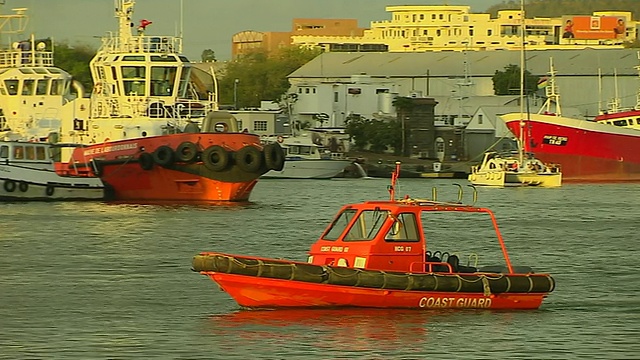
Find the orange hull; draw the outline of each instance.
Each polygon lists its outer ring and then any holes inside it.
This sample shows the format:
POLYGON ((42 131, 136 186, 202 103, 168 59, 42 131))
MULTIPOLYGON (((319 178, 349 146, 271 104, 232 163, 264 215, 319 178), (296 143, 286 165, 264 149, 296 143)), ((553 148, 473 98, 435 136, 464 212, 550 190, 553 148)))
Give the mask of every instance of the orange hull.
POLYGON ((547 293, 511 293, 493 294, 486 296, 480 293, 441 292, 377 289, 345 286, 267 278, 259 278, 241 275, 210 272, 201 272, 216 282, 241 306, 249 308, 325 307, 405 308, 422 309, 460 309, 465 308, 488 309, 518 309, 522 310, 539 308, 547 293))
POLYGON ((259 177, 268 171, 283 166, 284 156, 278 144, 262 146, 257 135, 234 133, 184 133, 153 137, 129 139, 98 144, 76 149, 67 168, 78 174, 94 174, 100 177, 110 188, 109 200, 126 201, 183 201, 187 202, 228 201, 247 201, 259 177))

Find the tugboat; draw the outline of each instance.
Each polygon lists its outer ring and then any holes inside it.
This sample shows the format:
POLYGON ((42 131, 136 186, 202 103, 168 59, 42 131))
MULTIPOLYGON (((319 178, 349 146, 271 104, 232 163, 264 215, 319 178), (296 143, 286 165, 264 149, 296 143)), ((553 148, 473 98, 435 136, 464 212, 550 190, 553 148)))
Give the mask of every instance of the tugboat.
POLYGON ((63 116, 60 110, 63 104, 71 101, 77 96, 82 96, 82 87, 65 71, 54 66, 53 57, 53 43, 51 39, 38 39, 32 35, 27 39, 22 38, 28 19, 27 8, 18 8, 9 14, 0 14, 0 200, 9 201, 42 200, 102 200, 105 195, 105 187, 99 178, 92 176, 74 176, 64 171, 56 171, 56 165, 64 155, 67 159, 78 144, 58 144, 60 128, 63 116))
POLYGON ((90 98, 78 99, 68 106, 68 131, 62 131, 62 141, 88 144, 72 153, 68 169, 79 175, 93 173, 110 186, 115 201, 246 201, 260 176, 271 170, 282 170, 284 163, 284 153, 278 144, 261 145, 259 136, 239 132, 236 119, 232 115, 218 110, 216 81, 212 68, 207 71, 198 68, 182 54, 182 38, 167 36, 149 36, 144 33, 151 22, 143 19, 136 28, 132 20, 135 0, 116 0, 116 14, 119 24, 118 34, 104 37, 100 49, 90 64, 94 86, 90 98), (75 110, 87 111, 86 117, 79 116, 75 110))
MULTIPOLYGON (((390 200, 345 205, 310 250, 307 263, 277 259, 212 252, 203 252, 193 258, 193 270, 211 278, 243 308, 293 308, 352 307, 442 309, 474 308, 479 309, 537 309, 548 294, 554 290, 555 281, 549 274, 535 273, 530 267, 512 265, 493 212, 486 208, 463 204, 461 191, 457 202, 440 202, 435 199, 395 198, 395 190, 400 167, 397 163, 389 189, 390 200), (462 265, 463 253, 452 252, 463 243, 446 233, 447 248, 433 249, 427 241, 433 241, 433 236, 426 238, 425 232, 437 231, 441 227, 438 221, 426 222, 430 218, 443 213, 452 213, 485 215, 492 225, 503 259, 502 263, 480 267, 478 254, 468 252, 468 262, 462 265)), ((487 250, 484 241, 479 247, 487 250)))

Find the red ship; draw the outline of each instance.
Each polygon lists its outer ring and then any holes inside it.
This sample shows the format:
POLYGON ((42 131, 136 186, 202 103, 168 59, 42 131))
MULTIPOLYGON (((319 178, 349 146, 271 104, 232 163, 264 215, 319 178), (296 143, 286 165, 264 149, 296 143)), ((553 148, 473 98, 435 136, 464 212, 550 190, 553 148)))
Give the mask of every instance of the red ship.
POLYGON ((145 32, 152 22, 142 19, 136 29, 132 21, 134 0, 117 0, 115 12, 119 22, 118 34, 104 37, 100 48, 90 65, 94 86, 90 98, 80 97, 64 105, 65 119, 59 137, 60 141, 87 145, 69 154, 70 162, 58 164, 58 169, 79 174, 96 174, 111 188, 110 199, 121 201, 246 201, 260 176, 271 170, 282 170, 284 163, 284 153, 278 144, 262 145, 257 135, 239 132, 238 121, 230 114, 218 110, 217 84, 212 67, 203 68, 191 63, 182 53, 182 39, 177 37, 149 35, 145 32))
POLYGON ((461 204, 462 193, 457 202, 442 202, 408 198, 398 200, 394 199, 399 164, 392 178, 390 201, 372 201, 344 206, 309 252, 308 263, 276 259, 211 252, 202 253, 193 258, 193 269, 211 278, 241 306, 247 308, 276 308, 361 307, 384 308, 449 309, 471 308, 482 309, 537 309, 556 284, 549 274, 535 273, 531 268, 513 266, 491 209, 461 204), (441 228, 440 216, 447 213, 464 218, 457 221, 468 221, 463 215, 476 217, 482 215, 489 221, 502 256, 502 262, 492 266, 478 267, 478 254, 469 253, 467 264, 462 264, 463 253, 456 251, 471 243, 486 251, 487 247, 477 228, 465 234, 466 241, 441 228), (441 246, 448 246, 439 250, 432 249, 434 239, 441 246), (439 238, 439 229, 444 231, 439 238))
POLYGON ((510 129, 518 139, 523 128, 524 147, 525 151, 533 154, 543 162, 561 164, 564 181, 591 182, 640 181, 640 89, 638 95, 638 103, 634 109, 621 111, 615 106, 609 112, 599 115, 593 121, 562 117, 559 108, 559 99, 552 69, 550 83, 547 89, 547 102, 542 113, 525 115, 524 118, 518 112, 501 116, 510 129), (551 111, 551 100, 555 101, 557 107, 555 111, 551 111))

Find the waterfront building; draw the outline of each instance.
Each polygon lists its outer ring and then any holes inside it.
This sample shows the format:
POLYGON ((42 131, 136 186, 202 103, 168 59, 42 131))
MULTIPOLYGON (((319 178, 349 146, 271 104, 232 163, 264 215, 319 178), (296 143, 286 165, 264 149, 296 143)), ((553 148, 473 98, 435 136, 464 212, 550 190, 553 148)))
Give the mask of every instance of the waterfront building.
MULTIPOLYGON (((327 51, 367 52, 374 51, 405 52, 487 50, 511 50, 521 48, 520 29, 522 25, 522 14, 520 10, 500 10, 495 19, 486 13, 470 13, 470 6, 426 5, 403 5, 401 6, 386 6, 386 11, 391 13, 391 20, 371 21, 371 27, 363 32, 363 36, 336 36, 298 33, 291 36, 292 44, 311 47, 319 47, 327 51)), ((572 49, 589 47, 594 48, 621 48, 628 43, 632 43, 638 39, 638 28, 640 23, 633 20, 632 13, 625 11, 599 11, 587 16, 581 15, 569 15, 553 18, 525 18, 526 46, 530 49, 572 49)))
POLYGON ((267 52, 271 52, 279 48, 289 46, 293 43, 293 37, 299 35, 317 37, 353 37, 357 38, 362 36, 365 29, 358 27, 357 19, 323 19, 297 18, 292 21, 292 30, 287 32, 263 32, 248 30, 237 33, 232 36, 232 57, 234 58, 255 50, 263 50, 267 52))

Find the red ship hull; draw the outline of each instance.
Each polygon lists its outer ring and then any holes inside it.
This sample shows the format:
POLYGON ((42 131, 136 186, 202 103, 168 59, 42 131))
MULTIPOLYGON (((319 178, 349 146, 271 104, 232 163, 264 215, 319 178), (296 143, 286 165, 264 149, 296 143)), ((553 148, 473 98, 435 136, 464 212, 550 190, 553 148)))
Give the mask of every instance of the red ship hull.
POLYGON ((249 308, 326 307, 406 308, 421 309, 458 309, 465 308, 488 309, 535 309, 539 308, 546 294, 541 293, 495 294, 485 296, 481 293, 439 292, 397 290, 364 288, 268 278, 259 278, 241 275, 209 272, 203 272, 213 280, 241 306, 249 308))
POLYGON ((196 202, 219 201, 247 201, 259 177, 266 172, 274 168, 280 168, 284 161, 284 155, 278 144, 262 146, 257 135, 234 133, 184 133, 162 136, 122 140, 92 145, 76 149, 73 154, 67 170, 82 174, 94 174, 100 177, 110 190, 109 200, 126 201, 174 201, 196 202))
MULTIPOLYGON (((546 163, 556 163, 561 165, 563 176, 563 181, 586 182, 640 181, 640 131, 591 121, 574 119, 553 115, 531 114, 524 124, 525 151, 534 153, 537 158, 546 163)), ((510 130, 514 133, 516 137, 520 137, 520 114, 510 114, 501 116, 510 130)))

